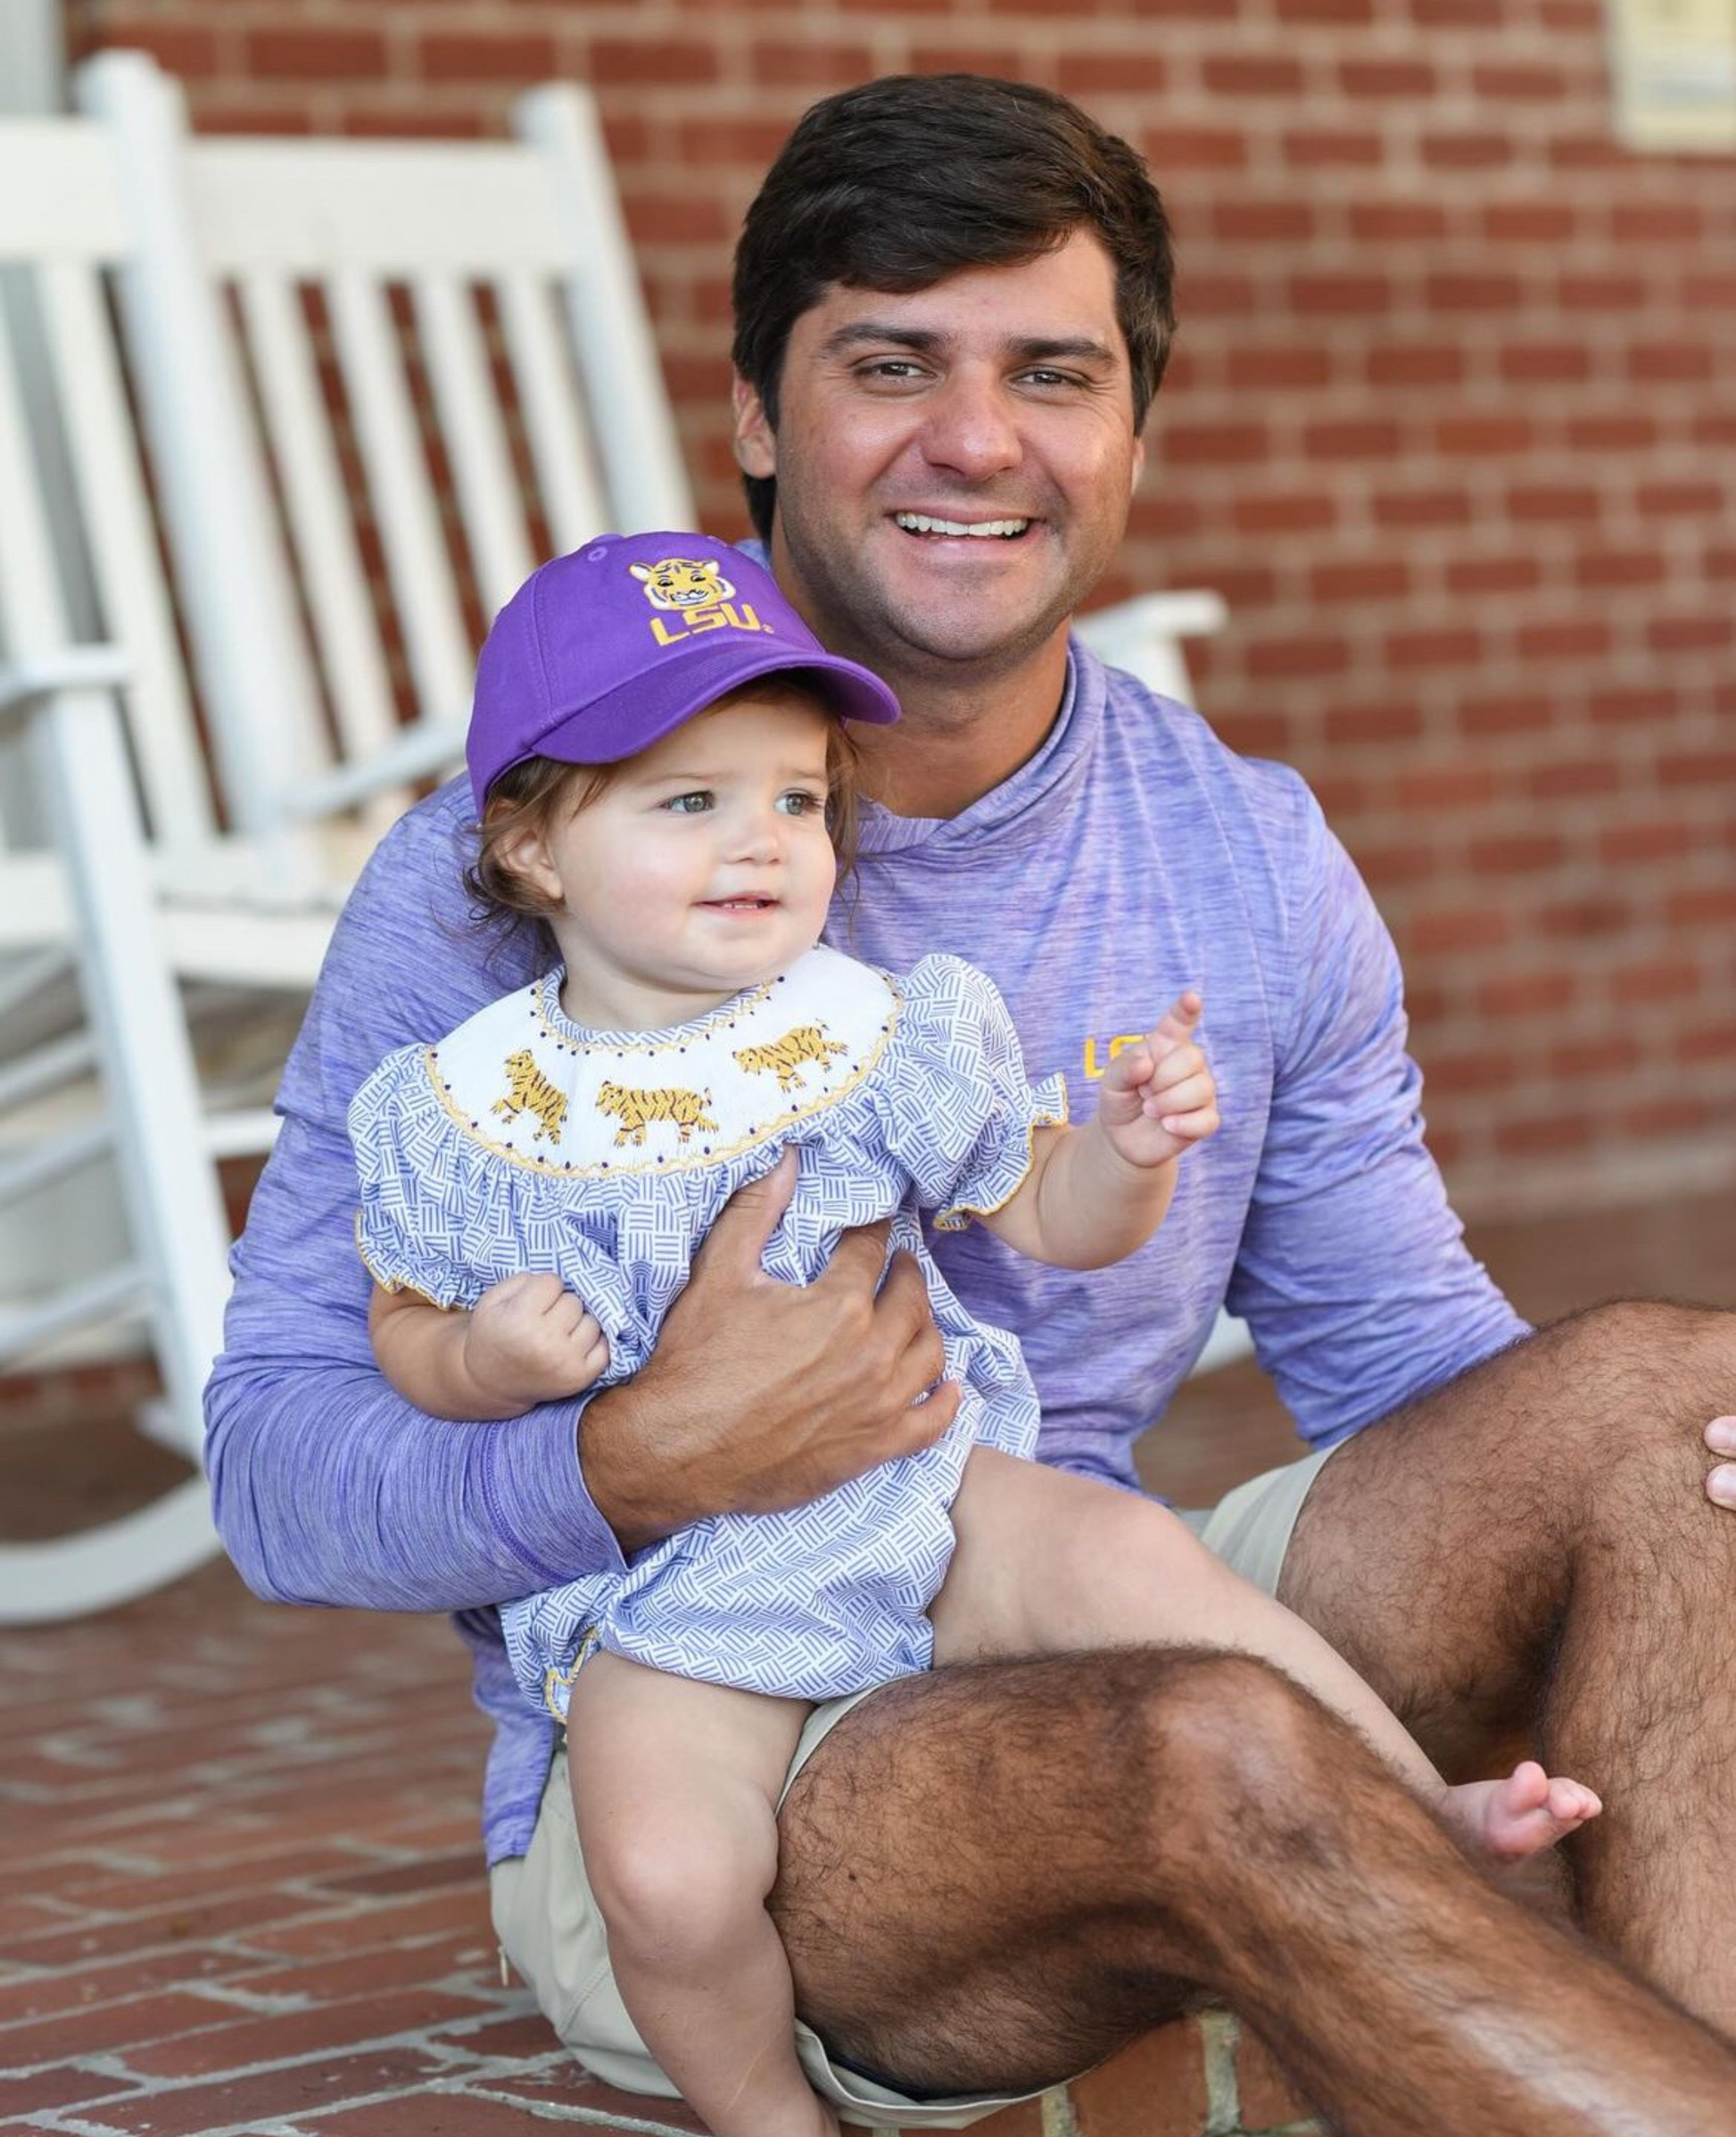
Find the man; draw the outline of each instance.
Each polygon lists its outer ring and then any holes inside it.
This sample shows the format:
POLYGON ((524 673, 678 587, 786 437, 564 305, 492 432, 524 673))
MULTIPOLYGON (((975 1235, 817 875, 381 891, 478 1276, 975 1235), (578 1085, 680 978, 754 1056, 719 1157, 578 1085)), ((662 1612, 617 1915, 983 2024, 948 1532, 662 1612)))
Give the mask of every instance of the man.
MULTIPOLYGON (((1021 1335, 1046 1404, 1046 1457, 1128 1482, 1130 1440, 1172 1392, 1227 1291, 1316 1452, 1236 1493, 1203 1524, 1208 1542, 1326 1632, 1454 1775, 1483 1768, 1497 1738, 1527 1723, 1608 1805, 1574 1860, 1580 1913, 1599 1940, 1718 2029, 1736 2021, 1722 1835, 1736 1798, 1736 1700, 1719 1655, 1736 1528, 1709 1500, 1702 1431, 1736 1391, 1732 1321, 1662 1305, 1613 1308, 1530 1336, 1467 1254, 1421 1139, 1393 950, 1356 876, 1294 775, 1229 758, 1198 721, 1070 649, 1066 625, 1119 542, 1171 322, 1162 211, 1134 153, 1046 92, 957 78, 871 83, 809 113, 754 204, 738 259, 737 448, 778 577, 825 642, 888 677, 905 718, 869 741, 863 862, 836 921, 840 943, 896 968, 937 948, 971 956, 1008 994, 1033 1068, 1066 1067, 1079 1096, 1087 1057, 1185 982, 1202 986, 1227 1125, 1191 1162, 1161 1241, 1116 1271, 1079 1279, 1016 1265, 976 1231, 940 1249, 971 1306, 1021 1335)), ((1229 2000, 1338 2127, 1352 2133, 1736 2132, 1736 2059, 1715 2033, 1486 1886, 1356 1738, 1276 1674, 1241 1656, 1136 1651, 960 1669, 904 1681, 811 1722, 788 1791, 774 1913, 796 1973, 806 2065, 827 2097, 904 2127, 955 2121, 1076 2072, 1206 1992, 1229 2000)), ((557 1404, 501 1427, 436 1424, 385 1391, 369 1357, 342 1118, 355 1083, 394 1044, 445 1028, 537 968, 537 946, 484 944, 464 932, 462 798, 448 789, 393 832, 351 904, 285 1088, 285 1136, 257 1197, 211 1405, 211 1462, 226 1540, 253 1586, 277 1598, 459 1611, 498 1735, 485 1814, 501 1942, 583 2059, 620 2083, 659 2089, 609 1983, 547 1732, 511 1690, 490 1603, 600 1565, 707 1512, 790 1505, 939 1431, 953 1411, 914 1274, 860 1234, 806 1291, 772 1284, 758 1259, 791 1183, 777 1175, 725 1213, 644 1374, 584 1411, 557 1404)))

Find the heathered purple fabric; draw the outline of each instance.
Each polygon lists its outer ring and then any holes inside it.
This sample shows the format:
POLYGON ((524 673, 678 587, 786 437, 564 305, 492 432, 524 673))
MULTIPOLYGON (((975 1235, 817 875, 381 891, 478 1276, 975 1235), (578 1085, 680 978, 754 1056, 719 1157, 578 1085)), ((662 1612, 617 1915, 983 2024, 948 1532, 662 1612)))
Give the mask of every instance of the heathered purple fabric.
MULTIPOLYGON (((955 820, 930 823, 868 811, 856 888, 839 901, 830 938, 843 950, 896 970, 947 950, 985 969, 1011 1004, 1032 1076, 1064 1071, 1075 1120, 1087 1118, 1114 1037, 1144 1030, 1184 985, 1200 987, 1225 1126, 1183 1164, 1174 1208, 1153 1242, 1117 1268, 1079 1274, 1026 1263, 980 1228, 932 1239, 946 1276, 976 1314, 1020 1334, 1044 1404, 1045 1458, 1128 1485, 1133 1438, 1162 1412, 1225 1299, 1253 1323, 1260 1355, 1310 1443, 1332 1443, 1524 1334, 1525 1327, 1468 1253, 1421 1138, 1418 1073, 1407 1056, 1397 957, 1365 890, 1297 774, 1227 752, 1199 718, 1075 649, 1070 700, 1044 748, 1008 782, 955 820)), ((572 1403, 494 1425, 437 1422, 411 1409, 376 1373, 366 1332, 368 1284, 352 1242, 355 1180, 344 1112, 362 1078, 396 1045, 438 1036, 541 968, 542 946, 475 930, 460 885, 469 796, 456 781, 404 818, 382 844, 343 915, 279 1098, 285 1123, 234 1257, 236 1288, 208 1401, 208 1457, 222 1536, 251 1586, 277 1601, 453 1611, 475 1653, 476 1697, 499 1725, 484 1795, 490 1860, 526 1848, 551 1740, 510 1680, 492 1604, 622 1560, 582 1483, 572 1403)))

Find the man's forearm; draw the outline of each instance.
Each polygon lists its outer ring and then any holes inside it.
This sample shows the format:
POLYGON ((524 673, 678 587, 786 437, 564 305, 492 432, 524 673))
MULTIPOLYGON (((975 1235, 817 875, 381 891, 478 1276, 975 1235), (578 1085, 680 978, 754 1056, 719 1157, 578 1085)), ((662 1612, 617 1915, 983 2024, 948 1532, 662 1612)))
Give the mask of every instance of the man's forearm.
POLYGON ((401 1610, 455 1610, 495 1603, 583 1573, 620 1569, 623 1560, 613 1533, 588 1496, 575 1452, 578 1404, 550 1404, 508 1422, 484 1426, 432 1420, 401 1399, 377 1374, 352 1364, 292 1368, 224 1359, 209 1391, 207 1457, 219 1533, 250 1587, 269 1600, 401 1610))

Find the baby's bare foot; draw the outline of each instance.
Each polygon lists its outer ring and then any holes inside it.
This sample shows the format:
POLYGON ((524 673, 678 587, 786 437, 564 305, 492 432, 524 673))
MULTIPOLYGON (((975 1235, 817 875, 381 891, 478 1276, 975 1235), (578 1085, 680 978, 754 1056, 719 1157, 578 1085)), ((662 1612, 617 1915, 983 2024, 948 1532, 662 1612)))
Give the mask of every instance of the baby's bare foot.
POLYGON ((1599 1813, 1601 1801, 1592 1791, 1570 1779, 1550 1777, 1537 1762, 1526 1760, 1509 1777, 1446 1788, 1436 1808, 1446 1823, 1473 1849, 1498 1861, 1518 1861, 1554 1844, 1599 1813))

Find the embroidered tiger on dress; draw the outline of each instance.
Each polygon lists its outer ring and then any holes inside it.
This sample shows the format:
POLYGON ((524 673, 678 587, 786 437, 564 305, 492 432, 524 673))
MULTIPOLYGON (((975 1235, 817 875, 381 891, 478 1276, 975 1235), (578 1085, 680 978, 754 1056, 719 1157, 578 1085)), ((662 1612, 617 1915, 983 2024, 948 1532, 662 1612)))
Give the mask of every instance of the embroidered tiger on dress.
POLYGON ((804 1064, 813 1064, 825 1071, 835 1057, 848 1056, 848 1048, 828 1039, 823 1023, 792 1029, 773 1043, 736 1049, 733 1058, 748 1073, 774 1073, 781 1093, 805 1089, 804 1064))
POLYGON ((732 600, 736 591, 732 584, 722 577, 720 566, 715 559, 694 560, 669 558, 648 566, 633 563, 629 567, 633 576, 641 583, 645 595, 653 607, 660 609, 690 612, 732 600))
POLYGON ((597 1110, 619 1119, 622 1124, 615 1138, 615 1147, 629 1143, 644 1146, 648 1126, 660 1124, 674 1125, 680 1145, 687 1145, 694 1129, 716 1131, 719 1124, 707 1114, 706 1107, 715 1103, 711 1093, 682 1089, 632 1089, 606 1081, 597 1093, 597 1110))
POLYGON ((507 1057, 504 1066, 508 1081, 508 1092, 493 1103, 492 1113, 508 1116, 528 1112, 535 1116, 539 1124, 532 1137, 533 1143, 546 1137, 552 1142, 560 1141, 568 1100, 538 1069, 532 1050, 522 1049, 507 1057))

